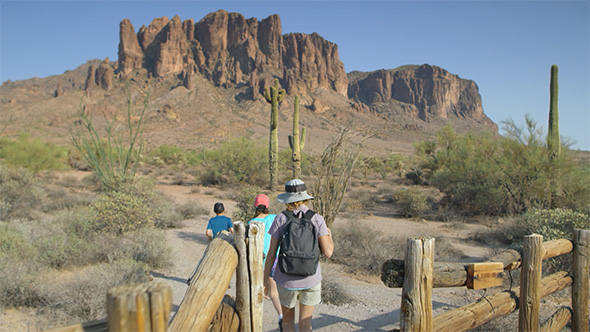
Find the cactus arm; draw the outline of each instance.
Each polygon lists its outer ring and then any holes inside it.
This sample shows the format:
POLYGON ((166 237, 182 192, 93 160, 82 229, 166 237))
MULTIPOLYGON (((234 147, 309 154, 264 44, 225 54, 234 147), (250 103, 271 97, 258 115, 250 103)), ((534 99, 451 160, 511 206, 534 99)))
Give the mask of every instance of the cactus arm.
POLYGON ((300 149, 304 149, 305 143, 305 139, 306 129, 304 126, 302 129, 300 142, 299 146, 300 144, 300 149))
POLYGON ((558 117, 558 65, 551 65, 550 92, 550 105, 549 118, 547 140, 547 145, 551 158, 559 156, 561 148, 559 132, 558 117))

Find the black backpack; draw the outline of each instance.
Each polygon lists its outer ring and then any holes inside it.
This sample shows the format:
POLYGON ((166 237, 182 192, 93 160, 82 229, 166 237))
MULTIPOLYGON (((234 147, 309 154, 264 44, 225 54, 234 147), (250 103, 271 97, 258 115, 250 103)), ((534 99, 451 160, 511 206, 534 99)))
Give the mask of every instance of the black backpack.
POLYGON ((304 276, 310 276, 315 274, 319 262, 320 252, 317 234, 315 225, 311 222, 311 218, 315 215, 315 211, 309 210, 304 214, 301 211, 297 216, 291 211, 282 211, 287 216, 288 220, 283 229, 282 237, 279 244, 280 245, 278 265, 282 273, 291 275, 304 276))

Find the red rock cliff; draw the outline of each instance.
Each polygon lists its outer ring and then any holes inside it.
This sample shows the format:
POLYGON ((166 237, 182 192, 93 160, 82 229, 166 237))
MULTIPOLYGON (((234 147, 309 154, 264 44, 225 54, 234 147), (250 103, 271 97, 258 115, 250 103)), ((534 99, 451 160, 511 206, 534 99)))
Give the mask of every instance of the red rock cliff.
POLYGON ((187 20, 182 23, 177 15, 171 20, 165 17, 155 19, 148 27, 142 26, 136 35, 129 20, 122 20, 120 27, 119 62, 118 71, 124 75, 131 73, 134 69, 145 68, 155 77, 183 73, 184 78, 193 73, 199 72, 218 86, 231 86, 243 82, 259 89, 264 87, 263 79, 257 79, 265 72, 282 74, 282 84, 289 93, 305 94, 319 88, 331 89, 344 96, 347 92, 348 80, 342 63, 339 59, 337 46, 316 34, 282 34, 280 16, 273 15, 261 21, 254 18, 245 19, 243 15, 220 10, 206 16, 194 25, 193 20, 187 20))

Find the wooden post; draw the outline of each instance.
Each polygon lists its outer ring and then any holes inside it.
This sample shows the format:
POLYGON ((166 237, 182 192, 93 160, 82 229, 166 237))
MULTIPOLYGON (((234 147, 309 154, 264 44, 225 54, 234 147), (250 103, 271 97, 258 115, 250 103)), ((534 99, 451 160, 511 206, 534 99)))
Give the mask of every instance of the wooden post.
POLYGON ((249 278, 246 239, 247 235, 246 224, 240 221, 234 222, 235 241, 235 245, 238 255, 238 263, 236 273, 236 309, 240 318, 240 324, 239 331, 243 332, 247 332, 251 331, 250 297, 250 282, 249 278))
POLYGON ((568 307, 562 307, 556 311, 550 318, 543 323, 539 331, 540 332, 558 332, 562 330, 567 324, 570 320, 572 316, 572 309, 568 307))
POLYGON ((208 246, 198 266, 187 291, 170 325, 169 330, 173 332, 194 331, 206 331, 209 327, 212 320, 225 294, 237 265, 238 257, 237 253, 229 238, 218 235, 208 246))
MULTIPOLYGON (((495 318, 509 314, 516 309, 519 302, 518 296, 521 287, 517 287, 511 291, 507 290, 481 299, 477 302, 466 305, 462 307, 447 311, 433 318, 434 332, 457 332, 470 330, 482 325, 495 318)), ((542 298, 556 291, 569 287, 572 283, 572 278, 568 272, 561 271, 541 279, 540 296, 542 298)))
POLYGON ((172 300, 172 292, 169 286, 163 283, 158 282, 151 283, 124 285, 112 288, 107 295, 108 329, 111 331, 166 331, 168 324, 168 319, 171 308, 172 300))
POLYGON ((540 297, 539 291, 542 274, 543 240, 543 236, 536 234, 524 236, 523 250, 520 295, 519 322, 519 332, 539 331, 539 319, 540 297))
POLYGON ((572 308, 573 310, 571 331, 589 331, 589 309, 590 255, 590 230, 575 230, 573 240, 574 244, 573 259, 573 275, 574 279, 572 287, 572 308))
POLYGON ((263 251, 263 239, 265 227, 264 223, 260 222, 251 222, 249 226, 248 237, 248 260, 250 283, 250 307, 252 332, 262 332, 263 324, 263 251))
POLYGON ((208 332, 237 332, 239 327, 239 317, 235 308, 235 300, 231 296, 226 294, 223 299, 222 302, 218 308, 212 321, 211 326, 208 332))
POLYGON ((432 295, 434 256, 434 238, 419 238, 417 239, 408 239, 405 260, 405 269, 400 316, 400 327, 401 331, 432 331, 433 326, 432 311, 432 295))

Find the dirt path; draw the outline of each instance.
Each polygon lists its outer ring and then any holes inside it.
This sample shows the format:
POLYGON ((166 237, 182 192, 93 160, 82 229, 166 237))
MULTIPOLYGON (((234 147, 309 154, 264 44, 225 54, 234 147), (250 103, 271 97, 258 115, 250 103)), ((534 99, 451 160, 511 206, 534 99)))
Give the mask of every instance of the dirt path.
MULTIPOLYGON (((315 331, 390 331, 399 326, 399 308, 401 300, 401 289, 388 288, 377 278, 364 278, 360 280, 341 272, 329 275, 344 285, 345 291, 358 301, 354 303, 337 306, 328 304, 318 304, 314 313, 313 326, 315 331)), ((175 313, 187 289, 186 280, 200 260, 208 243, 204 234, 209 216, 204 216, 186 221, 183 228, 167 230, 167 235, 174 254, 174 265, 170 270, 152 272, 153 278, 168 282, 173 289, 175 313)), ((431 222, 403 221, 397 220, 393 228, 391 218, 370 216, 358 221, 381 229, 390 230, 400 235, 415 236, 419 234, 433 234, 444 231, 463 249, 469 251, 468 255, 475 260, 481 258, 485 251, 462 241, 471 231, 470 227, 454 230, 450 232, 439 223, 431 222)), ((179 202, 192 202, 206 206, 211 206, 221 199, 230 211, 234 208, 235 202, 219 198, 222 193, 206 188, 195 190, 188 187, 178 186, 159 185, 159 191, 179 202)), ((436 290, 433 295, 433 306, 436 312, 467 303, 474 294, 469 295, 467 290, 458 288, 436 290)), ((264 306, 264 331, 273 331, 277 329, 277 318, 271 303, 265 299, 264 306)), ((227 294, 235 296, 235 275, 227 294)), ((337 266, 329 270, 338 271, 337 266)))

